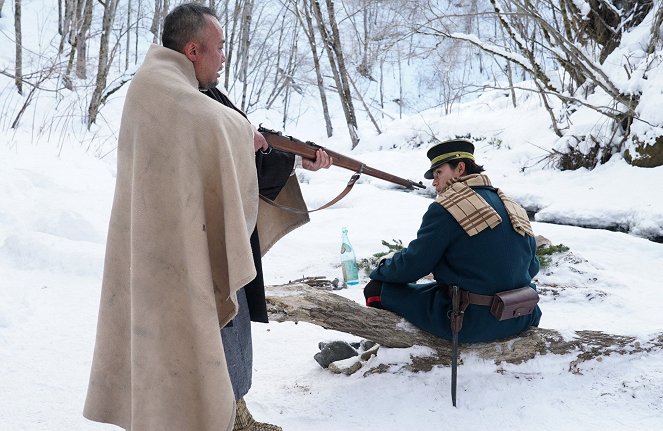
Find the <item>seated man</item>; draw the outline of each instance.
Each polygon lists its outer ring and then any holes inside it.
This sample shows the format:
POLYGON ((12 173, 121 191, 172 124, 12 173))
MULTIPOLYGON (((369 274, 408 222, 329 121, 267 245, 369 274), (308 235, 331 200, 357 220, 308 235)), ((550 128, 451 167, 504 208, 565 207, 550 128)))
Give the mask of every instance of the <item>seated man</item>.
POLYGON ((451 304, 449 286, 454 285, 469 293, 469 305, 465 311, 459 338, 460 342, 485 342, 517 334, 540 322, 541 312, 537 304, 530 314, 499 320, 490 313, 490 301, 496 293, 529 286, 534 289, 532 279, 539 270, 535 239, 525 210, 492 186, 482 167, 476 164, 474 158, 474 146, 469 140, 455 139, 434 145, 427 153, 432 165, 424 176, 432 180, 438 196, 425 213, 416 238, 406 247, 389 258, 382 260, 370 275, 371 280, 364 289, 367 305, 395 312, 420 328, 444 339, 451 340, 450 315, 451 304), (432 273, 435 283, 416 284, 417 280, 432 273))

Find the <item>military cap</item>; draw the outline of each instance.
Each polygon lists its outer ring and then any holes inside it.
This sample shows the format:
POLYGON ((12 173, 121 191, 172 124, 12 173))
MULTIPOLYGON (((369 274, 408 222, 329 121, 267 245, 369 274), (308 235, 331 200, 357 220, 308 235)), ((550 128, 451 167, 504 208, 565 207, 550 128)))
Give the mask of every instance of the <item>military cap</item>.
POLYGON ((433 173, 436 168, 447 162, 458 159, 467 159, 474 160, 473 151, 474 153, 474 145, 469 139, 458 138, 441 142, 431 147, 427 152, 427 156, 431 162, 431 168, 423 175, 427 179, 433 179, 433 173))

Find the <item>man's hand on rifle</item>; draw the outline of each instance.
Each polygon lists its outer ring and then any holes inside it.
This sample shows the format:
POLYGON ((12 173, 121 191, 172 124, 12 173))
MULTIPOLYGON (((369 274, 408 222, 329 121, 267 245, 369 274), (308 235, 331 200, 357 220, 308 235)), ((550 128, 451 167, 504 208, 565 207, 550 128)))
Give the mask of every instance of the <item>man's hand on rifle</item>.
POLYGON ((269 147, 269 146, 266 140, 263 135, 254 128, 254 151, 256 152, 260 150, 263 151, 267 151, 269 147))
POLYGON ((333 161, 332 157, 326 152, 322 149, 318 149, 315 154, 316 156, 315 160, 308 159, 306 158, 302 158, 302 167, 310 171, 316 171, 322 168, 328 169, 332 165, 333 161))
MULTIPOLYGON (((315 154, 316 158, 313 160, 306 158, 302 158, 302 167, 310 171, 316 171, 323 168, 328 169, 333 163, 333 159, 327 152, 322 149, 318 149, 315 154)), ((269 148, 269 145, 264 136, 254 127, 254 150, 255 152, 259 151, 268 152, 269 148)))

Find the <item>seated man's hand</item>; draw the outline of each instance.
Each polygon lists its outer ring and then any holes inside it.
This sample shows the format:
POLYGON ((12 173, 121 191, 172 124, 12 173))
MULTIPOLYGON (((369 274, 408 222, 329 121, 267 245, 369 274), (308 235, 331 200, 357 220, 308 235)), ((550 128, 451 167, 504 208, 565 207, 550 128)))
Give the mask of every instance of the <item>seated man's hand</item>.
POLYGON ((322 168, 328 168, 333 164, 333 159, 322 149, 318 149, 316 152, 316 159, 312 160, 304 158, 302 158, 302 168, 312 171, 316 171, 322 168))
POLYGON ((378 265, 378 266, 388 259, 391 259, 395 254, 395 252, 393 251, 379 258, 378 265))

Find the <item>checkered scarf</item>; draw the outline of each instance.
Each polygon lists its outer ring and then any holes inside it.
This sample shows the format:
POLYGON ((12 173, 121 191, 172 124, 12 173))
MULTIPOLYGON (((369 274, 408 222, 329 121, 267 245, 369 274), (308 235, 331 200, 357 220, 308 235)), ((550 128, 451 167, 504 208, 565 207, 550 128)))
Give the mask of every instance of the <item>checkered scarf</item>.
MULTIPOLYGON (((473 236, 488 228, 493 228, 502 221, 498 213, 477 193, 471 187, 487 186, 492 187, 490 180, 486 175, 474 174, 450 180, 445 189, 438 196, 436 201, 446 209, 458 222, 468 235, 473 236)), ((505 206, 514 230, 519 234, 523 236, 527 235, 534 236, 526 211, 518 204, 509 198, 500 190, 495 190, 505 206)))

